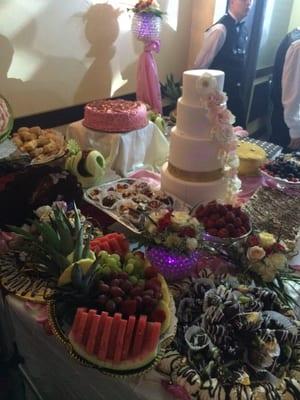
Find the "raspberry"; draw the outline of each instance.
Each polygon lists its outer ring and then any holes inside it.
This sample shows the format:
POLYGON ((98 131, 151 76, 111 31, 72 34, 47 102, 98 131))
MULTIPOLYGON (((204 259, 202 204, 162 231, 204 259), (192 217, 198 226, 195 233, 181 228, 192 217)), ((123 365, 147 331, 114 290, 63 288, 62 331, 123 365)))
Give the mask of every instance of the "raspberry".
POLYGON ((247 245, 250 247, 258 246, 260 243, 259 238, 257 236, 253 235, 251 235, 247 240, 247 245))
POLYGON ((223 216, 226 215, 227 211, 227 210, 226 206, 222 205, 218 205, 218 210, 219 214, 223 216))
POLYGON ((210 219, 215 220, 215 221, 219 219, 221 216, 220 214, 216 213, 210 215, 210 219))
POLYGON ((227 227, 226 227, 231 236, 235 236, 234 235, 236 232, 235 226, 232 224, 228 224, 227 227))

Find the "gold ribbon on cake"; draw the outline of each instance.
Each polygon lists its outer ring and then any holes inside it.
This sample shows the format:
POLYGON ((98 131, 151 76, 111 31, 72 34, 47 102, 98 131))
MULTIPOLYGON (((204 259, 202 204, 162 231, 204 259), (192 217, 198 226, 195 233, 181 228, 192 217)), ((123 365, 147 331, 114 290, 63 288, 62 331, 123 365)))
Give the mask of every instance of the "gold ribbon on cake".
POLYGON ((175 166, 169 162, 168 165, 168 170, 170 174, 177 178, 181 179, 185 181, 194 182, 209 182, 217 180, 222 178, 223 176, 223 169, 220 168, 220 169, 209 171, 195 172, 183 170, 175 166))

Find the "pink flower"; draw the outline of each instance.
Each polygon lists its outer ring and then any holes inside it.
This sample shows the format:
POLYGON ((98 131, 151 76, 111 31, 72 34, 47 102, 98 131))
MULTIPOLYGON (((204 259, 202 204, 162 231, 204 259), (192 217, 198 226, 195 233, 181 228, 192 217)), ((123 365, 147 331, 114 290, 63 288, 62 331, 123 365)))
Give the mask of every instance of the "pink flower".
POLYGON ((250 262, 257 262, 261 260, 265 257, 266 253, 264 249, 262 247, 258 246, 252 246, 254 247, 250 247, 247 252, 247 258, 248 258, 250 262))

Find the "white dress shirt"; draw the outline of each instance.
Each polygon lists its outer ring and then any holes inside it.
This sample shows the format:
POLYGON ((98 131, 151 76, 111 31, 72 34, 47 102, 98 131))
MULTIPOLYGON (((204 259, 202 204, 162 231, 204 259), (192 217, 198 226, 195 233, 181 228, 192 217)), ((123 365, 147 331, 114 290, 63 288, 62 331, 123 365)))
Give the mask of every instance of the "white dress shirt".
POLYGON ((283 71, 282 78, 282 102, 284 110, 284 118, 285 122, 289 129, 289 132, 291 139, 300 139, 300 39, 291 44, 286 54, 283 71))
MULTIPOLYGON (((227 31, 226 27, 222 24, 214 24, 209 30, 205 32, 204 37, 204 42, 202 47, 194 62, 194 69, 205 69, 209 67, 216 56, 224 44, 226 39, 227 31)), ((234 19, 238 22, 232 13, 229 10, 228 13, 234 19)))

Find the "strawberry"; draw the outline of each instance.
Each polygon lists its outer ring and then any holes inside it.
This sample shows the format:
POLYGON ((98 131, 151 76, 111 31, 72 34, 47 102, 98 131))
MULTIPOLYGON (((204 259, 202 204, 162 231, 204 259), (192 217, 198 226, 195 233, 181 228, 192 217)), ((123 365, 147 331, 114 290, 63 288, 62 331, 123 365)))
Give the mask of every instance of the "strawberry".
POLYGON ((218 236, 218 230, 215 228, 211 228, 207 230, 208 234, 212 236, 218 236))
POLYGON ((236 227, 241 227, 243 225, 241 220, 238 216, 236 219, 235 217, 234 224, 236 227))
POLYGON ((214 228, 216 223, 215 222, 214 220, 209 219, 205 225, 206 230, 207 229, 212 228, 214 228))
POLYGON ((230 223, 234 221, 235 217, 234 213, 230 211, 231 212, 227 212, 227 215, 226 213, 225 218, 226 222, 229 222, 230 223))
POLYGON ((219 228, 218 235, 219 237, 224 238, 228 238, 230 236, 228 230, 225 228, 221 228, 220 230, 219 228))
POLYGON ((231 236, 235 237, 234 236, 236 232, 235 226, 232 224, 228 224, 227 227, 226 227, 231 236))
POLYGON ((221 216, 220 214, 216 213, 210 215, 210 219, 215 220, 215 221, 219 219, 221 216))
POLYGON ((223 205, 218 205, 218 211, 221 216, 223 216, 227 214, 227 207, 223 205))
POLYGON ((216 221, 216 225, 215 226, 219 228, 222 228, 226 226, 226 222, 224 218, 220 218, 220 219, 216 221))

